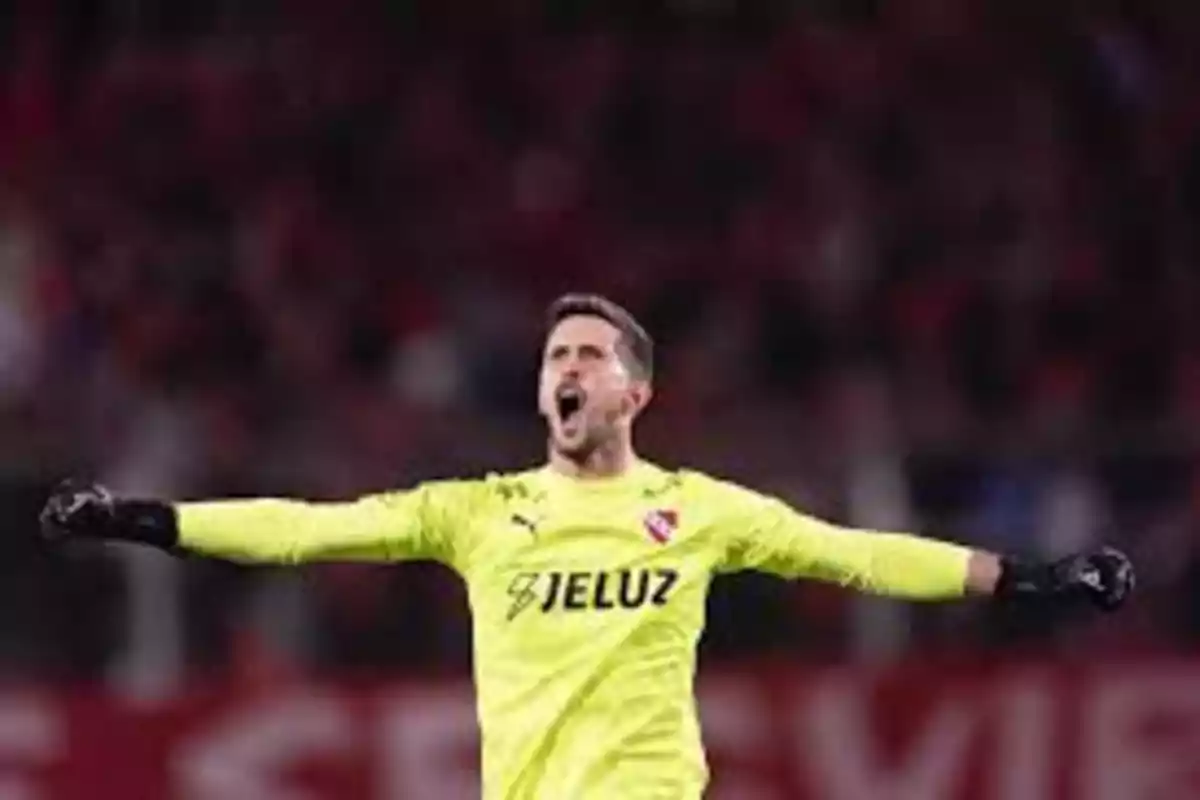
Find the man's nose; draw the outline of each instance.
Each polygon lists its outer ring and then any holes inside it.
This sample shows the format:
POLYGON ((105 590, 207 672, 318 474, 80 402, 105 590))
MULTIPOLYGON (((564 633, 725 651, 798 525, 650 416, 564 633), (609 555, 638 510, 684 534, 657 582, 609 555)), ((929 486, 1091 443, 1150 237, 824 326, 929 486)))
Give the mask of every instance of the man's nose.
POLYGON ((578 356, 573 355, 566 357, 565 362, 562 366, 562 377, 569 379, 577 379, 581 377, 582 373, 582 361, 578 356))

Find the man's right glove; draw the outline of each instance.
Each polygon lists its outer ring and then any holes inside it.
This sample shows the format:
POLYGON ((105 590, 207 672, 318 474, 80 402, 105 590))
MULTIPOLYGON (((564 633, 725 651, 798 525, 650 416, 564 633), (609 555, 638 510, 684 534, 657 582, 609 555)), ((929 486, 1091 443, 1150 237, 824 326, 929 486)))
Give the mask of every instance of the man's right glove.
POLYGON ((40 527, 43 538, 52 544, 67 540, 113 540, 137 542, 167 549, 174 547, 178 539, 176 514, 172 505, 158 501, 118 499, 103 485, 77 479, 68 479, 57 485, 48 498, 39 516, 40 527))

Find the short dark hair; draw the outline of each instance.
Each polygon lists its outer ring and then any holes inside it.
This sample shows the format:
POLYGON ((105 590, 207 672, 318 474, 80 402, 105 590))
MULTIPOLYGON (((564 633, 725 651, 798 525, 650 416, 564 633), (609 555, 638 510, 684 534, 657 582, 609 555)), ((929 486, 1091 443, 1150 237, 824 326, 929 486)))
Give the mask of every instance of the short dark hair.
POLYGON ((561 296, 550 305, 547 314, 547 328, 552 329, 560 322, 570 317, 583 316, 595 317, 604 320, 617 329, 620 335, 617 353, 635 378, 646 381, 652 378, 654 369, 654 343, 649 334, 631 313, 613 301, 596 294, 573 293, 561 296))

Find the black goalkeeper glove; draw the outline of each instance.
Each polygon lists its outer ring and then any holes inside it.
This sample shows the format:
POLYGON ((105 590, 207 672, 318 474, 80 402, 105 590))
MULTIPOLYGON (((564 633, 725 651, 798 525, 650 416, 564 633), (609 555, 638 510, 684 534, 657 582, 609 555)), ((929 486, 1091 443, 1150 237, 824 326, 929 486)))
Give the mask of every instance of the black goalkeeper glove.
POLYGON ((1007 558, 1002 559, 1002 569, 996 592, 997 597, 1003 600, 1044 599, 1071 602, 1087 602, 1106 612, 1115 611, 1124 603, 1136 584, 1134 568, 1128 557, 1116 549, 1106 547, 1098 550, 1069 556, 1049 563, 1036 563, 1007 558))
POLYGON ((56 543, 72 540, 111 540, 137 542, 167 549, 174 547, 178 541, 177 520, 173 506, 160 501, 118 499, 103 485, 76 479, 68 479, 57 486, 47 500, 39 516, 41 534, 46 541, 56 543))

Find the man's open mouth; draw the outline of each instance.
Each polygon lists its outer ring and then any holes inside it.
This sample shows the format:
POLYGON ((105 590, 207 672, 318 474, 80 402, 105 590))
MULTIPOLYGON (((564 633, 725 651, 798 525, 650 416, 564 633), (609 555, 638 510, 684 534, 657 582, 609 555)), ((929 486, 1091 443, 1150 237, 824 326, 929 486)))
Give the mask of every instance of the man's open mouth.
POLYGON ((555 397, 558 416, 564 423, 569 421, 582 409, 587 396, 580 387, 572 385, 558 387, 555 397))

